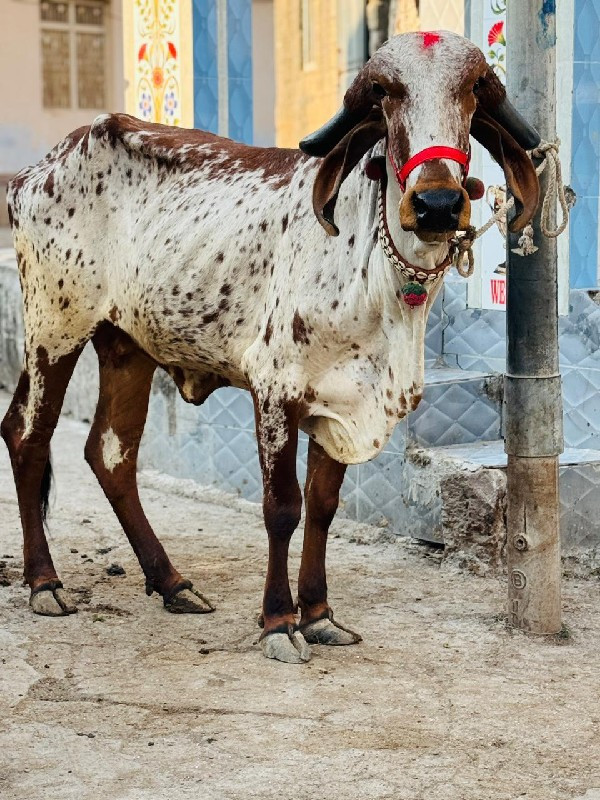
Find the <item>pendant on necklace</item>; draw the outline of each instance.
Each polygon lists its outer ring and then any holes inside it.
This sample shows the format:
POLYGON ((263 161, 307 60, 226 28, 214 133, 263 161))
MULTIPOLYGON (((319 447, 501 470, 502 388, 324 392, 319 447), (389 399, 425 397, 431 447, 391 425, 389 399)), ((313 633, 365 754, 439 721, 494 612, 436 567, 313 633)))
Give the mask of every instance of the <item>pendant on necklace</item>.
POLYGON ((405 303, 411 307, 416 307, 421 305, 426 302, 428 296, 427 291, 423 285, 412 281, 407 283, 402 287, 401 292, 402 297, 405 303))

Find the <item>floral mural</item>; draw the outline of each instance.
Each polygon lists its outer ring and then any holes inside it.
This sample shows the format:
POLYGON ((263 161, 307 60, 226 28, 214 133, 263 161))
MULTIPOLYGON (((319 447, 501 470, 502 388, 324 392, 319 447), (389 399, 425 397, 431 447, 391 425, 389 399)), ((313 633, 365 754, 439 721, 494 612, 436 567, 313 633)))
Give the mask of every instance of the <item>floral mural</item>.
POLYGON ((490 0, 490 9, 493 15, 501 17, 503 19, 493 23, 489 29, 487 36, 487 43, 489 47, 488 56, 488 60, 496 74, 503 80, 506 72, 506 59, 505 18, 507 0, 490 0))
POLYGON ((139 117, 147 121, 175 125, 180 124, 180 87, 181 81, 179 54, 180 27, 178 0, 134 0, 134 24, 136 67, 135 72, 136 112, 139 117))

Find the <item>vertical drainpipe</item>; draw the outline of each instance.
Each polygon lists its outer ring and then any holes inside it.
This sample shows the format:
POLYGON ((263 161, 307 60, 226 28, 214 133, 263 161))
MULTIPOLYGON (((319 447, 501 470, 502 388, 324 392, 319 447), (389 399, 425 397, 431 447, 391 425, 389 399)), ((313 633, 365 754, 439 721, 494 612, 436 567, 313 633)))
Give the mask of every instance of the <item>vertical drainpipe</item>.
MULTIPOLYGON (((543 634, 556 633, 561 630, 558 458, 563 449, 561 384, 558 351, 557 258, 556 240, 544 238, 540 229, 540 209, 532 221, 537 252, 524 257, 514 254, 511 249, 518 247, 518 235, 512 234, 507 239, 507 372, 505 379, 506 424, 505 447, 508 457, 508 512, 507 516, 508 606, 509 623, 526 631, 543 634)), ((524 117, 536 127, 544 140, 554 140, 556 136, 555 47, 555 0, 529 0, 525 2, 509 2, 507 8, 507 91, 511 100, 524 117)), ((542 198, 547 190, 547 169, 540 178, 542 198)))

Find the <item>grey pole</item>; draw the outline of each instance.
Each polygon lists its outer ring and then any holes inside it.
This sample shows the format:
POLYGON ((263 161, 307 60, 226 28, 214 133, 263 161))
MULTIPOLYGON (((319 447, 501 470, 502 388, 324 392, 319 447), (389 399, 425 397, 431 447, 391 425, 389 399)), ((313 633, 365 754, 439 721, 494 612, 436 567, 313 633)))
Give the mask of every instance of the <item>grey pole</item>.
MULTIPOLYGON (((563 449, 561 385, 558 358, 557 263, 556 241, 541 235, 539 209, 533 221, 536 253, 524 257, 511 252, 518 244, 518 235, 508 235, 507 246, 507 372, 505 379, 506 426, 505 447, 508 457, 507 482, 508 512, 507 516, 508 606, 509 623, 526 631, 544 634, 558 633, 561 629, 558 458, 563 449)), ((555 70, 555 0, 518 0, 507 4, 507 93, 516 107, 537 129, 544 140, 554 140, 556 135, 555 70)), ((541 175, 542 197, 546 189, 546 172, 541 175)))

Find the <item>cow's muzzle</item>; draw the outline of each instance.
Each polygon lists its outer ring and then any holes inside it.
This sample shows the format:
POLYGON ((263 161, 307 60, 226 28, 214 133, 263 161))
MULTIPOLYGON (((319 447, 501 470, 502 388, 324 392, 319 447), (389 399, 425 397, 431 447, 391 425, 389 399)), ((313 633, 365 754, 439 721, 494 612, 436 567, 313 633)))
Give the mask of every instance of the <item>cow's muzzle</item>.
POLYGON ((416 214, 417 228, 423 230, 431 232, 439 232, 454 231, 458 228, 460 214, 464 205, 464 199, 461 190, 441 189, 432 189, 421 192, 415 192, 412 196, 412 203, 416 214))
POLYGON ((451 188, 447 187, 422 187, 418 185, 407 191, 400 204, 400 220, 402 228, 407 231, 428 233, 443 234, 466 229, 470 223, 470 201, 466 190, 462 187, 451 188))

